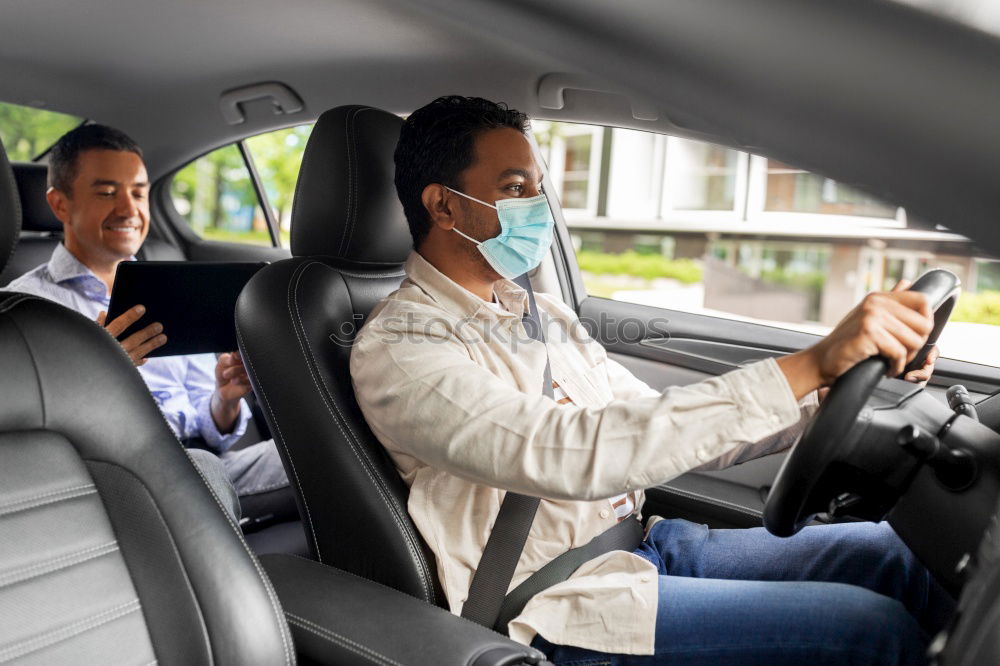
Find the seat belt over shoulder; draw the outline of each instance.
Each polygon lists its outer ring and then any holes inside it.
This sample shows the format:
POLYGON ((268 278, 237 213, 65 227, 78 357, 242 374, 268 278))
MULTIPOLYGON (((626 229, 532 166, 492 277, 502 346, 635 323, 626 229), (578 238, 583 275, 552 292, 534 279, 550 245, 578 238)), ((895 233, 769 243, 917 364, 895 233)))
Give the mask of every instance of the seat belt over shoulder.
MULTIPOLYGON (((462 612, 463 617, 506 634, 509 621, 516 617, 535 594, 567 578, 586 561, 613 550, 634 550, 643 539, 643 528, 636 518, 630 517, 599 535, 583 546, 569 550, 542 567, 508 594, 507 593, 539 505, 540 499, 508 491, 505 495, 472 581, 462 612)), ((528 293, 528 307, 522 318, 523 325, 532 339, 545 343, 545 334, 528 276, 524 274, 513 280, 528 293)), ((547 354, 543 378, 543 394, 554 399, 550 362, 547 354)))

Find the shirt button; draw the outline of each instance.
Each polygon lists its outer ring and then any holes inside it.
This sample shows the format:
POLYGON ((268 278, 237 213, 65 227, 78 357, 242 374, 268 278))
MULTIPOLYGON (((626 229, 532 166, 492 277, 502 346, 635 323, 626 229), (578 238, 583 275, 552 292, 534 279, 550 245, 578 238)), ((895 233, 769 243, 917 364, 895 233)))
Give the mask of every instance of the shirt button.
POLYGON ((651 579, 648 575, 642 575, 639 579, 641 583, 649 583, 651 579))
POLYGON ((599 514, 601 519, 607 519, 610 515, 610 511, 607 509, 602 509, 599 514))

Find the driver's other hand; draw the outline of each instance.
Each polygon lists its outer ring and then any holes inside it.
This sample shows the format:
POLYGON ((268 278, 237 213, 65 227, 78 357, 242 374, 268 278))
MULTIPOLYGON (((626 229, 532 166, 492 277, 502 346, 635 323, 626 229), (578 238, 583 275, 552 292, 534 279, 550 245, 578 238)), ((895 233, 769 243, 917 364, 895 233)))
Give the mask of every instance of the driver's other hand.
MULTIPOLYGON (((159 322, 155 322, 119 341, 122 346, 136 367, 143 365, 147 362, 146 355, 165 344, 167 340, 166 335, 162 334, 163 326, 159 322)), ((102 326, 116 339, 133 324, 141 318, 145 312, 144 306, 136 305, 109 323, 106 323, 106 312, 101 311, 96 319, 97 323, 102 326)))
POLYGON ((827 385, 859 362, 876 355, 884 356, 889 362, 888 376, 898 376, 924 345, 933 327, 933 318, 926 296, 920 293, 902 290, 909 284, 903 282, 890 292, 874 292, 866 296, 836 327, 829 335, 810 349, 815 361, 821 385, 827 385))

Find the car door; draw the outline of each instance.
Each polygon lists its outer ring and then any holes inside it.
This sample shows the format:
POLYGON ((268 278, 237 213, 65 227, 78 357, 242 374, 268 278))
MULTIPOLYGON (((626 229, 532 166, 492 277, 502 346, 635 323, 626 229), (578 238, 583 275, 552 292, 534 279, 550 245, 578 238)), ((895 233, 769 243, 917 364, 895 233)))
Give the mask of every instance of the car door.
MULTIPOLYGON (((904 211, 831 181, 775 161, 685 139, 597 126, 535 122, 539 156, 547 163, 546 190, 556 214, 558 231, 553 253, 558 288, 608 354, 656 390, 696 382, 762 359, 800 350, 813 344, 869 290, 890 288, 899 278, 913 279, 926 268, 941 266, 959 273, 968 293, 940 342, 943 354, 928 389, 943 400, 946 387, 961 382, 979 402, 1000 389, 1000 362, 989 340, 1000 320, 984 311, 1000 295, 1000 264, 986 257, 968 240, 946 232, 908 229, 904 211)), ((719 471, 693 471, 648 490, 645 513, 690 519, 717 527, 758 527, 768 492, 786 454, 778 452, 719 471)))
POLYGON ((272 261, 289 257, 291 204, 299 166, 312 124, 306 124, 264 133, 216 148, 160 179, 152 194, 159 224, 157 232, 180 246, 188 259, 200 261, 272 261))

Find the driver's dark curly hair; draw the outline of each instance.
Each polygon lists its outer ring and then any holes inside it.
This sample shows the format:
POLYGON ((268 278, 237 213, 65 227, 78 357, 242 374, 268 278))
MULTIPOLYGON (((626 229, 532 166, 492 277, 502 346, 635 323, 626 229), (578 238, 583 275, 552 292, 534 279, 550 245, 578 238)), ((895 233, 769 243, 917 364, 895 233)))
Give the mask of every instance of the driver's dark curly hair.
POLYGON ((504 104, 476 97, 444 96, 413 112, 404 122, 394 156, 395 164, 395 186, 409 225, 415 249, 419 246, 430 230, 430 219, 421 199, 423 191, 428 184, 438 183, 458 189, 464 188, 458 177, 474 162, 474 141, 481 132, 494 129, 511 128, 525 134, 528 129, 528 118, 526 114, 509 108, 504 104))

